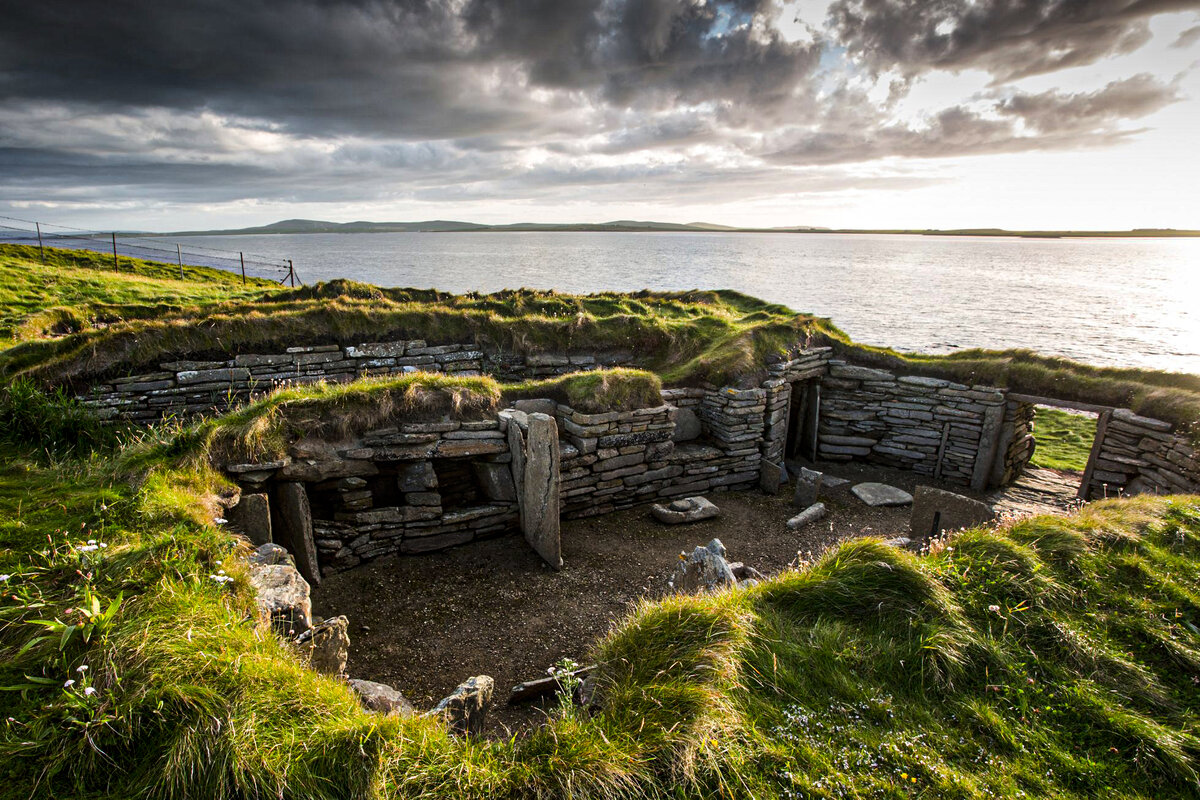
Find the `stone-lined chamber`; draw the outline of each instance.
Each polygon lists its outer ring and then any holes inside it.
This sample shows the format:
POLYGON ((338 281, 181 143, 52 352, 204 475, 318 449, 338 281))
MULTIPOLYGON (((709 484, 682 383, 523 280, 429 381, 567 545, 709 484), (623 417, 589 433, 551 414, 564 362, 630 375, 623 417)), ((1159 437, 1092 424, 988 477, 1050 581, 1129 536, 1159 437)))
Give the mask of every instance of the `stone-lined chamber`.
MULTIPOLYGON (((946 484, 983 489, 1006 484, 1019 476, 1033 452, 1032 416, 1037 399, 995 388, 858 366, 833 359, 831 348, 795 348, 788 358, 773 358, 750 385, 664 389, 659 406, 588 414, 548 399, 517 403, 520 407, 479 419, 403 420, 347 441, 300 440, 279 463, 224 465, 244 491, 236 522, 256 540, 284 542, 310 580, 388 553, 421 553, 521 529, 550 565, 558 567, 557 519, 591 516, 679 497, 758 485, 772 492, 786 474, 785 461, 794 457, 866 462, 913 471, 946 484)), ((422 370, 461 375, 490 374, 507 381, 637 363, 630 352, 501 355, 466 345, 406 341, 295 347, 278 354, 240 354, 223 361, 164 361, 157 372, 106 380, 80 398, 108 417, 147 422, 170 413, 192 414, 217 412, 279 385, 354 379, 422 370)), ((1169 423, 1136 415, 1127 409, 1093 407, 1101 412, 1097 435, 1080 494, 1086 499, 1124 493, 1200 491, 1200 458, 1188 437, 1169 423)))

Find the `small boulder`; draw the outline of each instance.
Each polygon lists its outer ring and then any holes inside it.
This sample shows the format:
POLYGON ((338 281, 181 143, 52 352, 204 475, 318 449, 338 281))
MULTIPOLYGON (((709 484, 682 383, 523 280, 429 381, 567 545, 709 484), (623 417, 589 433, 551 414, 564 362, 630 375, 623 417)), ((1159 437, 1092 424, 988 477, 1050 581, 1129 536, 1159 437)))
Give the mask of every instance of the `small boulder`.
POLYGON ((765 579, 765 576, 759 571, 752 567, 746 565, 741 562, 731 562, 729 566, 736 580, 740 582, 746 580, 751 580, 760 581, 765 579))
POLYGON ((414 707, 400 692, 386 684, 358 679, 350 679, 348 683, 359 698, 363 706, 368 710, 388 715, 411 716, 415 713, 414 707))
POLYGON ((494 691, 494 679, 486 674, 470 678, 462 683, 449 695, 443 699, 430 711, 425 716, 439 716, 444 719, 452 733, 459 735, 477 736, 482 733, 486 717, 487 710, 491 703, 494 691))
POLYGON ((852 493, 863 502, 872 507, 889 506, 902 506, 912 504, 913 496, 907 492, 895 487, 886 484, 873 482, 858 483, 851 489, 852 493))
POLYGON ((337 616, 323 621, 312 627, 304 637, 303 644, 308 654, 311 668, 320 673, 337 676, 344 675, 346 671, 350 641, 348 634, 349 623, 345 616, 337 616))
POLYGON ((679 524, 699 521, 716 517, 720 513, 718 507, 704 497, 695 496, 675 500, 666 505, 656 504, 652 506, 651 513, 658 520, 666 524, 679 524))
POLYGON ((299 573, 290 554, 279 545, 263 544, 249 558, 249 581, 256 593, 256 600, 260 613, 281 635, 291 637, 304 632, 310 628, 312 620, 310 586, 299 573))
POLYGON ((737 581, 725 557, 725 548, 719 539, 713 539, 706 547, 697 547, 688 555, 681 553, 681 562, 676 566, 668 585, 674 591, 688 594, 703 591, 717 591, 735 585, 737 581))
POLYGON ((797 476, 793 500, 793 505, 799 509, 806 509, 817 502, 822 488, 824 475, 820 472, 801 467, 797 476))
POLYGON ((822 503, 815 503, 797 515, 788 520, 786 524, 789 529, 798 530, 810 524, 823 518, 826 513, 826 506, 822 503))

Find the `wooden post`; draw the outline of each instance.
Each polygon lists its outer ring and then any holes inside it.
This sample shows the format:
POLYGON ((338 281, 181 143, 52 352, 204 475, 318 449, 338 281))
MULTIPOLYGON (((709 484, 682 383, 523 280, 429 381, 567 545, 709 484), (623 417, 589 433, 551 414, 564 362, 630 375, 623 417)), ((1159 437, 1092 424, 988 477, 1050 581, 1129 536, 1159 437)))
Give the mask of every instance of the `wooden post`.
POLYGON ((116 238, 114 231, 112 234, 112 244, 114 267, 115 269, 119 268, 119 264, 118 260, 116 238))
POLYGON ((295 278, 293 262, 290 258, 288 261, 289 267, 289 274, 290 286, 294 288, 295 286, 295 278))
POLYGON ((45 266, 45 258, 43 241, 40 229, 40 223, 35 222, 37 233, 41 263, 45 266))
POLYGON ((244 287, 246 284, 246 277, 244 259, 244 253, 239 252, 239 256, 241 267, 241 272, 242 280, 244 287))

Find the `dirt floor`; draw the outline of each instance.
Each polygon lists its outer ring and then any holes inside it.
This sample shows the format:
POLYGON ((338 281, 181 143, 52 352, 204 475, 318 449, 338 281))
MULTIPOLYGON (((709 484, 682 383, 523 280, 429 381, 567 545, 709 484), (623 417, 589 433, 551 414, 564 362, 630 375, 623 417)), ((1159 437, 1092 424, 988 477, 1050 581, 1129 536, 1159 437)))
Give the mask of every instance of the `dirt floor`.
POLYGON ((470 675, 488 674, 496 679, 496 695, 488 724, 488 735, 501 737, 542 720, 545 712, 537 705, 507 706, 509 688, 520 682, 544 676, 548 667, 565 657, 586 663, 591 644, 625 614, 636 598, 660 596, 681 552, 719 537, 727 548, 729 561, 740 561, 770 576, 796 562, 798 554, 815 556, 840 539, 867 535, 888 538, 907 534, 911 508, 870 508, 849 493, 851 484, 877 479, 910 491, 922 479, 911 473, 840 464, 820 467, 851 482, 822 496, 830 514, 798 533, 784 524, 794 513, 789 485, 770 497, 756 490, 708 495, 722 510, 719 518, 685 526, 665 526, 651 518, 648 506, 590 519, 564 522, 562 529, 563 570, 552 572, 516 534, 427 555, 385 557, 325 579, 313 596, 314 614, 324 617, 345 614, 350 620, 350 675, 393 685, 419 708, 429 708, 470 675))

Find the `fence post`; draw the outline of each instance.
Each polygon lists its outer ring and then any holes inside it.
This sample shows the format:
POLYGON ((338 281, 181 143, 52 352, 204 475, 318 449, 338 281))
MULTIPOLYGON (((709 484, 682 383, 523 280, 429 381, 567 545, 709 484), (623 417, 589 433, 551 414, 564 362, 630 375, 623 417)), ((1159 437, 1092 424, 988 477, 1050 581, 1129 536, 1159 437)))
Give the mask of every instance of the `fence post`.
POLYGON ((244 252, 239 252, 239 256, 241 267, 241 273, 243 285, 244 287, 246 284, 246 277, 244 259, 244 252))
POLYGON ((182 261, 181 251, 181 247, 177 242, 177 258, 179 267, 180 275, 180 280, 184 280, 184 271, 182 261))
POLYGON ((114 231, 112 234, 112 243, 113 255, 114 269, 119 269, 119 264, 118 260, 116 238, 114 231))
POLYGON ((295 278, 293 262, 290 258, 288 261, 289 267, 289 273, 290 285, 293 289, 295 286, 295 278))
POLYGON ((35 222, 37 233, 41 262, 44 267, 45 264, 45 258, 43 241, 40 229, 40 223, 35 222))

